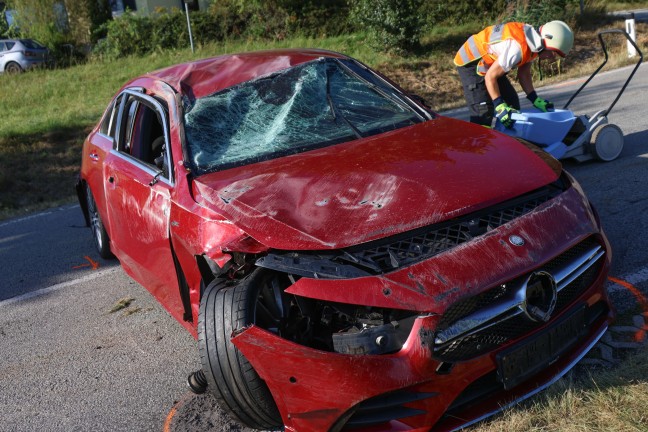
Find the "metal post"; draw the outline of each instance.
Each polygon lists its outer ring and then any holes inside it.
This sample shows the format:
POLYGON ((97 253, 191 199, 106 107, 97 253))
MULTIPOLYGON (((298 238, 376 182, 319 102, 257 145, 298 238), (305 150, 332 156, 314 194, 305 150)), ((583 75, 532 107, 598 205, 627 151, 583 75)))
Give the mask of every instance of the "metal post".
MULTIPOLYGON (((636 37, 635 22, 634 13, 630 13, 629 17, 625 22, 626 27, 626 31, 632 40, 636 42, 636 37)), ((627 43, 628 57, 631 58, 636 56, 637 52, 633 44, 628 40, 627 43)))
POLYGON ((194 53, 194 47, 192 33, 189 15, 188 2, 189 1, 185 0, 185 9, 188 29, 190 42, 192 53, 194 53))

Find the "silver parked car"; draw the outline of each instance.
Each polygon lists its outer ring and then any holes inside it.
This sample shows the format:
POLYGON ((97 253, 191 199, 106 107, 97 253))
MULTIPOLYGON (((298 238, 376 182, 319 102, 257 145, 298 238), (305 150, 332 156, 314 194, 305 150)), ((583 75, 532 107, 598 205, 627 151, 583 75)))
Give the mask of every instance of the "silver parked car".
POLYGON ((37 41, 30 39, 0 39, 0 73, 8 72, 9 73, 18 73, 34 67, 46 65, 49 60, 49 50, 37 41))

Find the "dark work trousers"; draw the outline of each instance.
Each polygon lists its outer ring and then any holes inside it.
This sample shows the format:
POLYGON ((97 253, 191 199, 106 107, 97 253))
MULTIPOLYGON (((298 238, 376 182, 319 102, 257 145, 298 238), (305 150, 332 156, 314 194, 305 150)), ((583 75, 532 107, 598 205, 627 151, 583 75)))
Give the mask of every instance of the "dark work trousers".
MULTIPOLYGON (((456 67, 461 80, 464 94, 470 114, 470 122, 491 127, 494 112, 493 102, 487 90, 484 76, 477 75, 476 68, 476 61, 467 65, 456 67)), ((501 95, 505 102, 510 106, 516 109, 520 110, 520 102, 516 91, 506 75, 498 78, 498 83, 501 95)))

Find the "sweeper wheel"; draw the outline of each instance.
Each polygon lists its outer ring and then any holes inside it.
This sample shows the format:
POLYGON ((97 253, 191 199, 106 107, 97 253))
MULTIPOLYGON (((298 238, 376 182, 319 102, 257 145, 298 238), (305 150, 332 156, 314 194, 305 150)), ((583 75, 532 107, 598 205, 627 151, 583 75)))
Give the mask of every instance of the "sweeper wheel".
POLYGON ((597 127, 592 134, 591 144, 593 153, 599 160, 608 162, 617 158, 620 154, 623 148, 624 142, 624 136, 622 131, 617 125, 611 124, 605 124, 597 127))

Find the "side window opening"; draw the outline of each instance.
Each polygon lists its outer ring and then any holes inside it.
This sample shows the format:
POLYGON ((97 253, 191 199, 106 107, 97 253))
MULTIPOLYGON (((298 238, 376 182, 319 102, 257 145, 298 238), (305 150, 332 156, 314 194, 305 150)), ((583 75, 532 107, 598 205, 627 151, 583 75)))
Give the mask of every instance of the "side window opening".
POLYGON ((142 101, 135 97, 131 96, 125 106, 125 117, 124 132, 120 151, 152 167, 162 170, 164 177, 170 178, 168 164, 164 123, 161 112, 151 104, 146 101, 142 101))
POLYGON ((116 129, 116 121, 122 99, 122 95, 115 98, 107 110, 101 124, 99 132, 107 136, 114 138, 116 129))
POLYGON ((129 154, 133 154, 132 148, 132 144, 133 131, 135 126, 137 110, 139 103, 136 99, 132 98, 127 102, 125 109, 126 117, 126 124, 124 140, 122 141, 123 151, 129 154))

